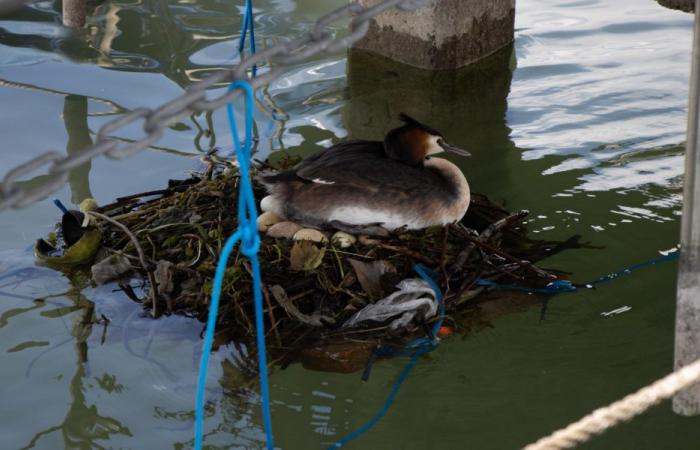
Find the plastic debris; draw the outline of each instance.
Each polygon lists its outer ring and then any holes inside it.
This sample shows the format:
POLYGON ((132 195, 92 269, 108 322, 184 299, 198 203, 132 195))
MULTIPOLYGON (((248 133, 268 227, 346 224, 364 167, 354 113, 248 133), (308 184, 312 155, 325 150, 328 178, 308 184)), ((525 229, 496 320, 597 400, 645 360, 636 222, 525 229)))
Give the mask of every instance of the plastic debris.
POLYGON ((111 281, 120 279, 125 275, 133 270, 133 268, 128 259, 124 255, 116 254, 108 257, 95 264, 91 268, 92 278, 97 285, 101 285, 111 281))
POLYGON ((101 245, 103 235, 99 229, 83 225, 86 215, 79 211, 66 210, 55 233, 51 233, 47 240, 38 239, 35 246, 35 256, 40 263, 59 270, 75 268, 90 263, 101 245))
POLYGON ((438 306, 434 291, 430 287, 423 279, 403 279, 397 286, 398 290, 387 297, 373 304, 368 305, 348 319, 341 328, 352 328, 369 321, 376 322, 384 322, 394 317, 399 316, 390 323, 390 329, 394 330, 408 326, 416 318, 425 320, 436 315, 438 306))

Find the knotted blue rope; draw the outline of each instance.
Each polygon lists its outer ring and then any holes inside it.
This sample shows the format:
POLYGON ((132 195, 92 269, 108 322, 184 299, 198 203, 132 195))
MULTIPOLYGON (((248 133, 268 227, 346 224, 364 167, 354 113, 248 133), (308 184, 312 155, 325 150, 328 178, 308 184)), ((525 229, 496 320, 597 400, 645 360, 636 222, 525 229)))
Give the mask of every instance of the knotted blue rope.
POLYGON ((216 268, 199 372, 195 410, 195 450, 201 450, 206 378, 209 360, 214 334, 220 297, 228 260, 236 244, 241 242, 241 251, 250 261, 252 273, 253 294, 258 353, 258 361, 261 384, 262 409, 266 436, 267 449, 274 449, 271 421, 265 340, 260 268, 257 254, 260 247, 260 239, 256 225, 257 211, 249 172, 250 165, 253 122, 254 92, 249 82, 237 79, 229 88, 229 92, 239 88, 245 93, 245 138, 243 147, 241 147, 232 105, 226 105, 240 172, 238 206, 239 226, 235 233, 227 240, 223 248, 216 268))
POLYGON ((429 336, 418 338, 407 345, 402 349, 398 351, 389 347, 379 347, 375 353, 381 356, 390 355, 410 351, 411 355, 409 360, 395 380, 383 405, 375 415, 357 429, 345 436, 328 447, 329 450, 340 448, 369 431, 388 411, 394 402, 401 386, 417 363, 420 357, 436 348, 439 341, 437 336, 444 319, 444 305, 442 293, 434 279, 435 273, 421 264, 417 264, 414 269, 423 280, 427 282, 434 291, 439 310, 438 319, 432 326, 429 336))

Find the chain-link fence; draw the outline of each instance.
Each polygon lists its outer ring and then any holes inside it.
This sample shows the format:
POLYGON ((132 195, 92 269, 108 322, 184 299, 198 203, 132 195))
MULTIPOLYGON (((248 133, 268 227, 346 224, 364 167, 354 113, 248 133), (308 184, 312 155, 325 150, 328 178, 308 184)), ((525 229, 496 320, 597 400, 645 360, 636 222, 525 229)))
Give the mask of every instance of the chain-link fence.
POLYGON ((328 13, 316 22, 312 30, 290 41, 276 45, 242 60, 239 64, 227 70, 221 71, 187 88, 184 94, 154 109, 138 108, 105 124, 98 130, 95 143, 79 153, 67 156, 55 151, 48 151, 10 170, 4 177, 0 185, 0 210, 23 207, 45 198, 62 187, 66 183, 71 170, 101 155, 114 159, 124 159, 155 144, 169 126, 193 114, 215 110, 232 101, 239 93, 235 91, 226 93, 214 98, 208 98, 207 91, 211 87, 241 79, 248 79, 255 89, 267 84, 284 72, 285 68, 319 54, 336 52, 349 46, 363 37, 369 28, 369 20, 387 10, 393 8, 408 11, 428 4, 435 0, 383 0, 370 7, 363 7, 356 3, 352 3, 328 13), (28 189, 19 186, 17 182, 27 175, 44 168, 51 177, 39 186, 28 189), (110 138, 120 130, 141 122, 144 136, 134 141, 126 142, 110 138), (329 25, 344 19, 350 20, 350 30, 347 35, 337 36, 330 31, 329 25), (269 70, 249 80, 248 72, 251 67, 269 62, 269 70))

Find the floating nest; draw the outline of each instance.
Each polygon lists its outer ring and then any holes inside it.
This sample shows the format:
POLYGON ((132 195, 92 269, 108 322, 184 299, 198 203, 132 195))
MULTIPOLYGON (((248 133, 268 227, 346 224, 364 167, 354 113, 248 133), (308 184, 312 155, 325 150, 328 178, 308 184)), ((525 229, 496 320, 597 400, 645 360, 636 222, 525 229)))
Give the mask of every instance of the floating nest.
MULTIPOLYGON (((494 298, 477 281, 485 280, 528 287, 543 287, 561 275, 535 266, 537 262, 564 249, 578 246, 577 236, 563 243, 528 239, 523 221, 528 212, 511 213, 480 195, 473 195, 467 215, 457 224, 414 231, 399 230, 383 238, 363 237, 346 249, 333 244, 272 238, 263 234, 259 256, 263 278, 267 339, 272 360, 283 366, 298 360, 315 369, 349 372, 361 369, 378 345, 401 345, 426 333, 435 317, 414 320, 399 329, 381 321, 350 328, 341 326, 359 310, 393 293, 399 281, 417 277, 414 268, 418 262, 435 271, 435 280, 444 293, 445 334, 460 328, 458 317, 468 315, 471 307, 494 298)), ((167 314, 182 314, 206 322, 216 264, 223 244, 237 227, 237 197, 239 176, 235 169, 215 170, 211 167, 207 172, 186 180, 171 180, 165 189, 127 196, 92 211, 89 218, 74 211, 65 214, 59 233, 37 243, 37 256, 47 264, 60 268, 61 246, 66 247, 71 270, 77 266, 91 267, 95 284, 116 280, 126 296, 141 304, 154 318, 167 314), (69 231, 71 223, 86 226, 88 240, 69 231), (62 234, 73 235, 70 244, 62 241, 62 234), (72 248, 85 244, 80 252, 72 248)), ((237 248, 231 257, 225 275, 217 324, 216 344, 253 341, 255 334, 250 264, 237 248)), ((255 185, 256 199, 265 196, 262 186, 255 185)))

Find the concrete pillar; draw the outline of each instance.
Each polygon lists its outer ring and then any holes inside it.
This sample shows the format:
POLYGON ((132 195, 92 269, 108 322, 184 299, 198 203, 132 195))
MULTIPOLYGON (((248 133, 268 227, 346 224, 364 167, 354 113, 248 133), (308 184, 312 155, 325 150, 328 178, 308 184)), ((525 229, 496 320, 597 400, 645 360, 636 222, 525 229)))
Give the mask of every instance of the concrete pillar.
POLYGON ((681 10, 687 12, 693 12, 694 8, 695 0, 657 0, 659 4, 668 8, 681 10))
POLYGON ((62 0, 62 19, 63 23, 66 27, 79 28, 85 26, 86 16, 86 0, 62 0))
MULTIPOLYGON (((363 49, 412 66, 434 70, 460 68, 496 52, 513 41, 514 35, 515 0, 435 0, 431 5, 407 12, 391 9, 371 20, 368 33, 362 40, 355 44, 354 48, 363 49)), ((372 6, 381 0, 352 0, 357 2, 364 7, 372 6)))
MULTIPOLYGON (((682 218, 681 222, 680 253, 677 293, 674 366, 677 369, 700 358, 700 122, 700 19, 696 14, 691 65, 691 77, 689 93, 688 117, 682 218)), ((677 394, 673 400, 673 411, 682 415, 700 415, 700 383, 677 394)))
POLYGON ((402 112, 421 120, 443 133, 450 143, 468 150, 474 155, 469 158, 449 157, 452 161, 465 169, 470 183, 475 191, 483 192, 493 181, 488 172, 476 169, 484 166, 501 167, 499 183, 507 187, 511 179, 506 159, 512 157, 514 147, 505 119, 508 95, 515 63, 513 46, 509 45, 490 57, 462 69, 449 71, 435 71, 415 68, 363 50, 352 49, 348 55, 347 76, 347 99, 342 109, 342 121, 350 139, 383 140, 387 131, 400 124, 397 116, 402 112))

